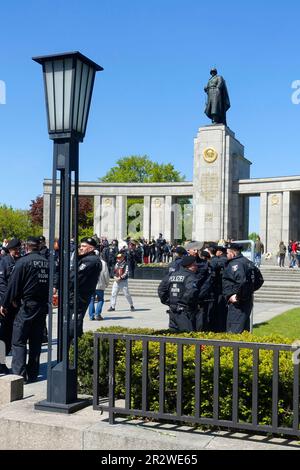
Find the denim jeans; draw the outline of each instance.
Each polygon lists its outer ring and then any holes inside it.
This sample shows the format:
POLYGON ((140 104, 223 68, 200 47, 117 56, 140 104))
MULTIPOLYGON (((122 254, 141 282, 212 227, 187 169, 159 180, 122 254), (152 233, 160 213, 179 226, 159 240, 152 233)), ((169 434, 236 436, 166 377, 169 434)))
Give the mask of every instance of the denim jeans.
POLYGON ((88 314, 89 312, 89 317, 91 320, 95 317, 100 316, 104 303, 104 290, 102 290, 96 289, 95 293, 91 298, 89 306, 89 309, 88 314), (98 298, 98 302, 95 311, 95 304, 94 304, 96 294, 98 298))

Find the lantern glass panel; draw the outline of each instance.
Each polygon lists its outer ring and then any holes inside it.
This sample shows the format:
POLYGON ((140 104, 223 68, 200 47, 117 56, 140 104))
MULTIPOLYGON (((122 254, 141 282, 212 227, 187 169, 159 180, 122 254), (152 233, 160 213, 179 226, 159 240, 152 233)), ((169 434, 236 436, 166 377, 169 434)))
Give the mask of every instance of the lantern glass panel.
POLYGON ((77 122, 76 129, 80 134, 82 131, 82 122, 83 118, 84 106, 87 96, 86 95, 88 79, 89 71, 90 67, 86 64, 83 64, 82 67, 81 82, 80 93, 79 104, 77 122))
POLYGON ((88 76, 86 92, 86 97, 84 107, 82 122, 82 126, 80 131, 83 135, 85 134, 87 122, 89 107, 91 99, 92 90, 94 79, 95 74, 95 70, 91 67, 90 66, 88 76))
POLYGON ((49 126, 49 131, 55 131, 55 115, 54 94, 53 72, 53 63, 52 61, 49 61, 45 62, 45 80, 46 84, 47 104, 48 108, 49 126))
POLYGON ((75 83, 74 98, 73 119, 72 129, 76 130, 77 126, 77 122, 79 105, 80 93, 81 81, 82 67, 83 65, 81 61, 77 60, 76 62, 75 83))
POLYGON ((65 59, 64 70, 64 130, 69 130, 71 126, 70 124, 71 122, 71 109, 72 89, 72 81, 74 73, 73 66, 73 60, 71 59, 65 59))
POLYGON ((58 60, 53 63, 54 73, 54 82, 55 104, 55 108, 56 126, 55 131, 59 131, 63 130, 63 110, 64 78, 64 65, 63 60, 58 60))

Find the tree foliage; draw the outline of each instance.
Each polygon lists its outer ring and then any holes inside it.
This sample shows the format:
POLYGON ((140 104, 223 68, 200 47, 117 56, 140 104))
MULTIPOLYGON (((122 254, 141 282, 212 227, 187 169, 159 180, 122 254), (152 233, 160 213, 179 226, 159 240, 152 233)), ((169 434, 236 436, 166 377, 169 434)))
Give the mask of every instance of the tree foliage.
POLYGON ((248 235, 248 239, 254 241, 254 242, 256 241, 258 236, 260 235, 255 232, 253 232, 248 235))
POLYGON ((174 166, 170 163, 166 164, 161 164, 151 161, 147 155, 142 156, 136 155, 132 155, 117 160, 117 165, 111 168, 104 177, 99 178, 101 182, 138 183, 171 182, 177 182, 184 181, 184 176, 181 175, 179 171, 175 170, 174 166))
POLYGON ((5 205, 0 205, 0 236, 1 240, 16 237, 21 239, 25 239, 29 236, 36 236, 41 234, 41 226, 33 224, 31 219, 27 210, 13 209, 12 207, 5 205))
POLYGON ((37 196, 35 200, 31 200, 31 202, 29 212, 29 216, 31 220, 32 224, 36 225, 43 226, 43 196, 37 196))

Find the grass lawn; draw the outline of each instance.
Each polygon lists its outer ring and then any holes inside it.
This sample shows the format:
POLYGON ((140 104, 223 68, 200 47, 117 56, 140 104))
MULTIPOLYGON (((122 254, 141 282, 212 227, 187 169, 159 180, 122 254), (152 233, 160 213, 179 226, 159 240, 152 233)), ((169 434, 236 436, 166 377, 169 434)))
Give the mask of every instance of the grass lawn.
POLYGON ((254 325, 253 330, 253 334, 260 336, 268 335, 273 334, 279 334, 285 337, 293 339, 300 339, 300 308, 295 308, 284 313, 278 316, 267 322, 258 325, 254 325))

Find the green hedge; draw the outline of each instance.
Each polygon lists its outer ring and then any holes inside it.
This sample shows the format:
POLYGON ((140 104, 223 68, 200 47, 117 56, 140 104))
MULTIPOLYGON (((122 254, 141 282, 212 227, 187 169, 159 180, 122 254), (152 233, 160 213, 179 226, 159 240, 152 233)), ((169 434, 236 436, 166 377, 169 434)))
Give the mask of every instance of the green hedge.
MULTIPOLYGON (((281 352, 279 356, 279 404, 278 409, 279 425, 286 426, 292 426, 292 416, 293 367, 291 352, 281 352)), ((259 357, 259 393, 258 398, 259 424, 271 424, 272 407, 273 351, 261 350, 259 357)), ((242 348, 240 352, 239 385, 239 421, 251 422, 252 390, 252 373, 253 359, 252 350, 242 348)), ((232 411, 233 349, 229 347, 222 347, 220 351, 220 377, 219 388, 220 392, 219 413, 219 419, 231 419, 232 411)), ((214 365, 213 346, 202 346, 201 393, 201 417, 212 417, 213 409, 213 375, 214 365)), ((184 346, 183 367, 183 401, 182 408, 183 414, 194 415, 195 396, 195 345, 184 346)), ((92 394, 93 368, 93 332, 87 332, 79 339, 79 388, 82 393, 92 394)), ((166 360, 165 411, 169 413, 176 413, 176 405, 177 379, 176 375, 177 357, 177 345, 171 343, 166 346, 166 360)), ((158 412, 159 402, 159 342, 149 342, 149 366, 148 370, 149 384, 149 410, 158 412)), ((284 344, 290 344, 291 340, 277 335, 262 337, 257 337, 247 332, 241 335, 205 333, 182 333, 177 336, 189 338, 218 339, 237 341, 284 344)), ((131 408, 141 408, 142 394, 142 382, 141 378, 142 364, 142 341, 134 341, 132 345, 132 390, 131 408)), ((125 340, 116 340, 116 399, 125 399, 125 340)), ((120 327, 108 327, 97 331, 126 334, 176 336, 167 331, 158 331, 147 329, 128 329, 120 327)), ((102 395, 107 397, 108 381, 108 342, 104 341, 101 354, 104 359, 100 377, 102 395)))

